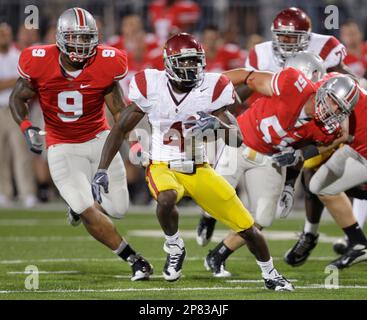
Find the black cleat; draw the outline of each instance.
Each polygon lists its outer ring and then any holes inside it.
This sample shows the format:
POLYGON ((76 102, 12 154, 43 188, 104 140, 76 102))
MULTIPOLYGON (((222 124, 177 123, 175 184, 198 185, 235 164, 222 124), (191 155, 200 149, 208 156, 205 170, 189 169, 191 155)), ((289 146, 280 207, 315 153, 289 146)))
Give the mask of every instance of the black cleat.
POLYGON ((334 266, 339 269, 343 269, 346 268, 363 261, 367 261, 367 246, 362 244, 357 244, 350 248, 349 248, 347 252, 343 255, 337 259, 332 262, 331 262, 329 266, 334 266))
POLYGON ((216 222, 216 219, 202 215, 202 216, 197 227, 197 233, 196 240, 199 246, 206 246, 210 241, 212 237, 214 230, 216 222))
POLYGON ((348 251, 349 247, 348 241, 344 238, 340 238, 342 239, 339 239, 335 242, 333 244, 333 249, 336 254, 343 255, 348 251))
POLYGON ((284 259, 286 263, 292 266, 299 266, 305 263, 307 259, 311 252, 315 247, 317 245, 318 235, 316 236, 310 233, 306 233, 302 232, 297 242, 291 249, 286 252, 284 259))
POLYGON ((132 275, 131 280, 134 281, 149 280, 151 274, 152 276, 153 272, 153 268, 151 264, 141 256, 137 254, 132 262, 130 259, 129 264, 131 265, 132 271, 132 275))
POLYGON ((268 279, 264 279, 265 288, 270 290, 279 291, 294 291, 294 287, 286 278, 281 275, 279 275, 274 278, 268 279))
POLYGON ((166 261, 164 267, 163 272, 164 280, 173 282, 177 280, 181 277, 182 273, 182 267, 184 259, 186 255, 186 251, 182 241, 182 246, 175 244, 169 244, 165 243, 163 248, 167 255, 166 261))
POLYGON ((209 253, 206 257, 204 261, 204 266, 207 270, 212 272, 214 277, 222 278, 223 277, 230 277, 231 275, 230 271, 225 270, 225 261, 222 261, 218 255, 212 253, 212 251, 209 251, 209 253))

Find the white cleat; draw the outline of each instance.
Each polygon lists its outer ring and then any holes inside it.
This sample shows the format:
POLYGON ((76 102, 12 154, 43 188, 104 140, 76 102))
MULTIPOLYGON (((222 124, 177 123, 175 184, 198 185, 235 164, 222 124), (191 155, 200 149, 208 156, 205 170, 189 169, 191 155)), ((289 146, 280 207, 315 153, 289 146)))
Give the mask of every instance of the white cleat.
POLYGON ((182 267, 186 252, 185 248, 182 240, 182 247, 178 244, 167 244, 166 241, 163 248, 167 255, 166 262, 164 266, 163 273, 164 279, 167 281, 176 281, 181 277, 182 273, 182 267))
POLYGON ((270 290, 279 291, 294 291, 295 289, 293 285, 284 277, 281 275, 277 275, 276 277, 272 278, 264 279, 265 288, 270 290))

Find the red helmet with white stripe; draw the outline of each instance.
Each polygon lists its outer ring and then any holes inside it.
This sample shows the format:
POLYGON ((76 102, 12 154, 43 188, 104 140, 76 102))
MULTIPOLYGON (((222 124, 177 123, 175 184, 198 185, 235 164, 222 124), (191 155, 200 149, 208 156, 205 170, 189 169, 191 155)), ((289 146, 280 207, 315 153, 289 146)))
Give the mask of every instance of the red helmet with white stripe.
POLYGON ((298 8, 294 7, 290 7, 283 10, 277 14, 272 24, 271 29, 273 36, 272 44, 274 52, 277 58, 280 59, 281 65, 290 56, 296 52, 303 51, 307 49, 310 39, 312 25, 309 17, 305 12, 298 8))
POLYGON ((197 85, 198 82, 203 78, 205 65, 206 65, 204 49, 200 43, 191 35, 187 33, 179 33, 168 39, 164 47, 164 58, 166 73, 170 80, 171 80, 186 88, 191 88, 197 85))
POLYGON ((98 32, 96 22, 92 15, 84 9, 75 7, 67 10, 62 13, 57 22, 56 39, 56 43, 61 52, 65 54, 74 62, 82 62, 91 57, 96 53, 96 47, 98 44, 98 32))

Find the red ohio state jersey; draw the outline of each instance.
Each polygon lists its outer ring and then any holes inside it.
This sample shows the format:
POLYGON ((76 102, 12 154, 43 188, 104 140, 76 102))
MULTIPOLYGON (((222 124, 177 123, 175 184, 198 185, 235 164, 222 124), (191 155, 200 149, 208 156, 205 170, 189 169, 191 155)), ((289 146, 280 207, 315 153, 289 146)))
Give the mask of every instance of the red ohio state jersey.
POLYGON ((75 78, 65 73, 60 64, 60 52, 56 45, 45 45, 26 48, 22 53, 19 59, 18 70, 20 76, 29 81, 37 92, 45 120, 46 140, 47 146, 62 143, 81 143, 95 138, 98 133, 109 128, 105 115, 104 104, 105 90, 111 86, 113 82, 121 79, 127 74, 127 58, 124 52, 111 47, 99 45, 96 53, 87 63, 79 75, 75 78))
POLYGON ((238 123, 244 138, 244 143, 248 146, 257 151, 266 154, 272 154, 289 145, 294 144, 300 140, 324 143, 330 143, 335 137, 324 134, 314 121, 308 118, 304 112, 303 108, 309 97, 316 93, 314 84, 303 75, 303 73, 293 68, 287 68, 275 74, 272 79, 271 84, 273 91, 273 97, 261 97, 254 101, 249 109, 237 118, 238 123))
POLYGON ((350 145, 353 148, 358 152, 365 158, 367 159, 367 92, 363 89, 360 88, 359 100, 352 113, 349 118, 349 132, 351 136, 352 134, 353 139, 350 145))

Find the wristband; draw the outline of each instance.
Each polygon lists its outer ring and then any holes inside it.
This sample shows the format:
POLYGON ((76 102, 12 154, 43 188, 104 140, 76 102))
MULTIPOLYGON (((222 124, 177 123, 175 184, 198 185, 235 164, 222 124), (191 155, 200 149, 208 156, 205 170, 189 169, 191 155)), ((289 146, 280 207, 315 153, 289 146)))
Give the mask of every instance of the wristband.
POLYGON ((304 160, 307 160, 316 156, 320 154, 319 150, 318 149, 315 145, 309 145, 304 148, 302 148, 302 153, 304 160))
POLYGON ((31 125, 33 125, 31 121, 27 120, 23 120, 20 124, 20 128, 23 133, 29 128, 33 126, 31 125))

